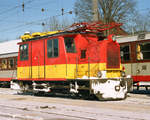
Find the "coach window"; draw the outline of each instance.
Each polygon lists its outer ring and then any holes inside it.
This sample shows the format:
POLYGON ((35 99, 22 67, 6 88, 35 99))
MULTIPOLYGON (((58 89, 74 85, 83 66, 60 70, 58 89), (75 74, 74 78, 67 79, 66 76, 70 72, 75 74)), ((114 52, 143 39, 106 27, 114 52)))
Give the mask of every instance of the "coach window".
POLYGON ((136 47, 138 48, 136 48, 137 50, 136 49, 137 53, 137 60, 149 60, 150 58, 150 43, 140 43, 139 45, 138 43, 136 47))
POLYGON ((15 63, 14 58, 9 58, 8 61, 8 69, 13 69, 15 67, 15 63))
POLYGON ((7 69, 7 59, 2 59, 1 64, 2 64, 1 69, 7 69))
POLYGON ((53 40, 48 40, 47 43, 47 54, 48 58, 54 57, 58 57, 58 50, 59 52, 58 47, 58 39, 51 39, 53 40))
POLYGON ((120 46, 120 49, 121 61, 129 61, 130 59, 130 46, 128 45, 124 45, 120 46))
POLYGON ((21 45, 20 48, 20 60, 24 61, 22 60, 28 60, 28 44, 23 44, 25 45, 21 45))
POLYGON ((68 53, 75 53, 76 52, 75 45, 74 38, 69 37, 65 37, 64 39, 66 51, 68 53))

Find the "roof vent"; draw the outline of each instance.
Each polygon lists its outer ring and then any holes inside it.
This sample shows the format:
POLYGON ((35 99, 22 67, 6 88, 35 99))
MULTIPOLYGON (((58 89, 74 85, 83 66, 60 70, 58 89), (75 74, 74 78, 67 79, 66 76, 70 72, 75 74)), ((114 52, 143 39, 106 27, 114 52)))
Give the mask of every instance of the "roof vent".
POLYGON ((139 34, 137 39, 140 40, 146 39, 145 38, 145 33, 140 33, 142 34, 139 34))

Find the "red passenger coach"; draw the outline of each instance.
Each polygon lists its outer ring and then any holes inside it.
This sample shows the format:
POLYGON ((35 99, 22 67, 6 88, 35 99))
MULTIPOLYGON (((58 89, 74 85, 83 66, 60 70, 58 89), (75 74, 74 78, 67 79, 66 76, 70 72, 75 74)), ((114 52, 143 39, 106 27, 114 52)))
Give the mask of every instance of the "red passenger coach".
POLYGON ((113 23, 108 26, 103 25, 98 23, 81 23, 79 24, 75 24, 71 27, 75 30, 70 30, 63 32, 58 32, 54 34, 40 35, 39 33, 34 37, 27 35, 22 36, 23 42, 19 43, 18 65, 17 72, 17 80, 12 82, 12 88, 19 89, 24 91, 43 92, 60 93, 81 95, 90 97, 88 96, 95 95, 98 99, 103 100, 118 99, 122 99, 126 98, 127 93, 127 89, 130 89, 132 82, 131 78, 126 78, 123 74, 122 68, 120 64, 120 47, 118 43, 114 40, 114 35, 110 35, 106 38, 102 36, 102 32, 120 25, 121 24, 115 24, 113 23))

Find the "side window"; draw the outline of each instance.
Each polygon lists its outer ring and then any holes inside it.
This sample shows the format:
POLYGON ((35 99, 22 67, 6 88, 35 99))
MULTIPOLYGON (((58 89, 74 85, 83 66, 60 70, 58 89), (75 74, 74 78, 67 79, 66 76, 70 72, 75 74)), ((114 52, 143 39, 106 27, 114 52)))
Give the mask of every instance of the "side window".
POLYGON ((53 55, 54 57, 58 57, 58 39, 54 39, 53 42, 53 55))
POLYGON ((16 56, 15 61, 15 68, 17 68, 17 61, 18 61, 16 56))
POLYGON ((86 57, 86 50, 81 50, 81 59, 87 58, 86 57))
POLYGON ((137 44, 136 48, 137 56, 137 60, 149 60, 150 58, 150 43, 139 43, 141 44, 137 44))
POLYGON ((15 63, 14 58, 9 58, 8 61, 8 69, 13 69, 15 67, 15 63))
POLYGON ((23 44, 25 45, 20 45, 20 59, 21 61, 26 60, 28 60, 28 44, 23 44))
POLYGON ((1 69, 7 69, 7 59, 2 59, 1 64, 2 64, 1 69))
POLYGON ((128 45, 121 45, 120 48, 121 61, 129 61, 130 59, 130 46, 128 45))
POLYGON ((64 39, 66 51, 68 53, 75 53, 76 51, 75 45, 74 38, 69 37, 65 37, 64 39))
POLYGON ((15 64, 16 57, 13 57, 9 58, 1 58, 0 61, 0 69, 3 70, 7 70, 16 69, 17 67, 16 66, 16 62, 15 64))
POLYGON ((58 50, 59 52, 58 45, 58 39, 50 39, 52 40, 48 40, 47 43, 47 54, 48 58, 54 57, 58 57, 58 50))
POLYGON ((48 40, 47 43, 47 55, 48 57, 52 57, 52 40, 48 40))

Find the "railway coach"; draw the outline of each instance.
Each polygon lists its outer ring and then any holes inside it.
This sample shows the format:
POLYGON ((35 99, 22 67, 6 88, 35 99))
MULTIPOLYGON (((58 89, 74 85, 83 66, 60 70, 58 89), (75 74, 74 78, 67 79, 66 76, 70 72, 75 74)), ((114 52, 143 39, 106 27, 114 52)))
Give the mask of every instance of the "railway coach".
POLYGON ((0 42, 0 87, 9 87, 10 85, 11 78, 12 79, 16 79, 17 75, 17 64, 18 48, 17 43, 22 41, 20 40, 12 40, 10 41, 0 42))
POLYGON ((124 69, 125 67, 126 74, 131 75, 133 79, 133 85, 137 87, 138 90, 140 86, 141 87, 145 87, 146 89, 147 90, 150 85, 150 33, 141 33, 141 34, 129 36, 121 36, 117 38, 118 43, 120 44, 121 55, 121 59, 124 69))
POLYGON ((100 100, 108 100, 125 99, 127 95, 127 90, 131 88, 132 84, 132 79, 125 76, 121 66, 120 55, 120 46, 116 41, 114 35, 109 35, 108 37, 104 37, 103 34, 104 31, 108 30, 120 25, 121 24, 111 23, 110 25, 106 25, 98 23, 80 23, 72 25, 70 29, 63 32, 59 32, 54 34, 46 35, 42 35, 38 34, 34 37, 30 38, 30 34, 26 39, 26 35, 21 37, 24 38, 22 42, 18 43, 19 47, 18 59, 17 76, 17 80, 13 80, 11 85, 13 89, 18 89, 22 91, 43 92, 59 93, 80 95, 85 96, 96 96, 100 100))

